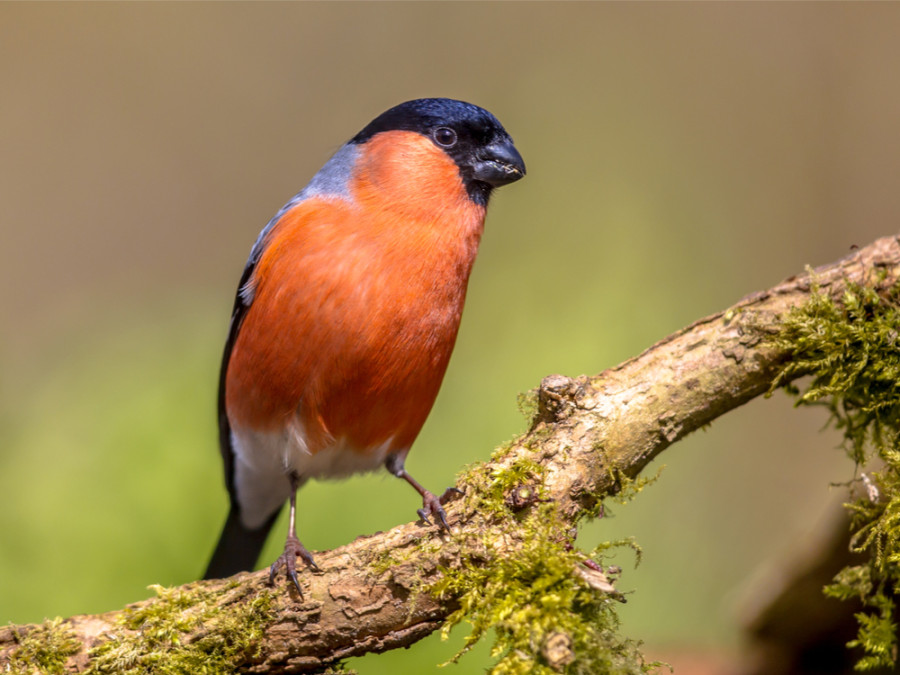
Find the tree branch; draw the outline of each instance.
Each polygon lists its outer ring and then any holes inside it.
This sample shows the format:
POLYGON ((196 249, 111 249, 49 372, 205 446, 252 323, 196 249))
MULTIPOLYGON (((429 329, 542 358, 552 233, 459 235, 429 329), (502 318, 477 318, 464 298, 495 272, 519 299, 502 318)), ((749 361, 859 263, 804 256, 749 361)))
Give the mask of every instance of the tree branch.
MULTIPOLYGON (((10 666, 25 670, 49 657, 37 648, 52 643, 62 672, 77 672, 91 665, 100 673, 127 657, 138 660, 150 652, 188 659, 186 648, 257 673, 313 672, 347 657, 407 646, 435 631, 457 606, 454 597, 439 599, 418 591, 439 579, 441 567, 453 567, 460 553, 457 537, 411 522, 315 556, 322 572, 302 574, 303 598, 287 584, 267 588, 265 572, 239 575, 231 580, 200 582, 160 592, 159 597, 120 610, 93 616, 76 616, 57 624, 11 626, 0 630, 0 670, 10 666)), ((489 466, 495 473, 527 459, 544 467, 544 497, 555 502, 562 517, 571 524, 596 507, 603 496, 616 491, 622 477, 635 477, 654 457, 687 434, 768 390, 789 355, 763 339, 789 310, 807 300, 813 285, 838 298, 850 282, 886 289, 900 280, 900 237, 883 238, 839 261, 749 296, 727 310, 699 320, 615 368, 590 377, 548 376, 539 387, 537 411, 530 430, 512 442, 489 466)), ((489 514, 475 514, 470 498, 449 505, 448 515, 455 528, 480 528, 482 538, 500 537, 489 514)), ((520 543, 503 536, 495 547, 513 553, 520 543)))

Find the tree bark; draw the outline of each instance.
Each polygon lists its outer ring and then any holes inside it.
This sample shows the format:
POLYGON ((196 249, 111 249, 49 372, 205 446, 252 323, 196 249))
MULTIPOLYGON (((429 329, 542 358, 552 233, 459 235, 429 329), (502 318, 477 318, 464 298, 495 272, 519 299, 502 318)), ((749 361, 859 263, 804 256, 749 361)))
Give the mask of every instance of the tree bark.
MULTIPOLYGON (((886 289, 900 280, 900 236, 882 238, 835 263, 789 279, 768 290, 752 294, 725 311, 698 320, 617 367, 589 377, 571 378, 555 374, 543 379, 539 388, 537 411, 529 431, 513 441, 494 463, 501 469, 526 458, 545 467, 545 496, 556 502, 562 515, 572 524, 619 487, 621 477, 635 477, 654 457, 690 432, 713 421, 716 417, 768 391, 789 354, 763 339, 776 330, 782 316, 808 299, 812 286, 839 298, 850 281, 886 289)), ((456 606, 453 598, 437 599, 416 590, 439 577, 439 567, 452 565, 459 552, 453 537, 421 523, 409 523, 315 556, 321 571, 302 573, 303 597, 287 584, 277 583, 274 591, 266 586, 267 572, 239 575, 231 580, 199 582, 182 587, 185 613, 204 617, 176 642, 182 644, 211 639, 222 627, 220 618, 265 595, 271 612, 255 648, 240 657, 243 670, 259 673, 312 672, 350 656, 408 646, 437 629, 456 606), (425 540, 441 540, 441 546, 419 546, 425 540)), ((73 617, 62 622, 72 640, 64 671, 77 673, 98 660, 88 649, 141 631, 141 627, 121 623, 123 618, 162 600, 158 598, 107 614, 73 617)), ((0 668, 27 661, 22 652, 28 641, 49 628, 31 625, 0 628, 0 668)), ((481 527, 485 537, 492 537, 490 518, 476 518, 467 509, 467 499, 447 505, 452 527, 481 527)))

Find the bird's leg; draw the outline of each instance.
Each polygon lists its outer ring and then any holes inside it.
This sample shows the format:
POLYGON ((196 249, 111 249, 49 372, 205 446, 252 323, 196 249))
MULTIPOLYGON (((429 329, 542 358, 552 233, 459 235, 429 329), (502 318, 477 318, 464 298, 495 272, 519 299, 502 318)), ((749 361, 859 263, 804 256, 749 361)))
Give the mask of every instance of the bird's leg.
POLYGON ((296 495, 300 482, 299 476, 293 470, 289 475, 291 487, 289 521, 289 530, 287 535, 283 554, 271 565, 269 583, 274 584, 275 576, 280 568, 284 567, 287 574, 302 597, 302 592, 298 579, 296 569, 296 559, 298 555, 314 570, 318 570, 312 556, 299 540, 296 534, 296 495))
POLYGON ((424 522, 431 524, 428 515, 436 518, 441 526, 446 530, 450 529, 443 506, 454 496, 464 494, 462 490, 455 487, 449 487, 439 498, 428 490, 405 471, 404 464, 405 457, 400 455, 390 455, 385 462, 385 466, 391 474, 406 481, 421 495, 423 502, 423 508, 417 510, 417 514, 424 522))

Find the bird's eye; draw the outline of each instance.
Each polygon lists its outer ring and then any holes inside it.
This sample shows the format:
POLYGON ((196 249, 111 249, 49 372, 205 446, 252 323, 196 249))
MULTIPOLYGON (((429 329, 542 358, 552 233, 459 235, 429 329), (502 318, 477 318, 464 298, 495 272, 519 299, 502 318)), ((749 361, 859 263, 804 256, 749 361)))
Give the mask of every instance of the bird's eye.
POLYGON ((440 146, 448 148, 454 146, 457 141, 457 134, 453 129, 446 127, 440 127, 434 130, 433 135, 434 139, 440 146))

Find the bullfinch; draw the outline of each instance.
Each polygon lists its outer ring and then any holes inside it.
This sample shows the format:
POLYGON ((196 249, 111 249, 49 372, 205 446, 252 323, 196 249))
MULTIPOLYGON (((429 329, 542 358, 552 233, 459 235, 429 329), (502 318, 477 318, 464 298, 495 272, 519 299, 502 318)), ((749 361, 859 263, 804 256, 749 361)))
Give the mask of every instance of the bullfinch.
POLYGON ((491 113, 475 105, 452 99, 432 98, 407 101, 379 115, 333 155, 305 187, 277 212, 257 237, 238 286, 221 367, 218 401, 219 439, 231 509, 204 578, 219 578, 253 568, 282 505, 289 500, 290 520, 283 554, 271 565, 270 582, 282 567, 299 591, 296 556, 315 569, 314 560, 295 534, 296 492, 309 478, 336 478, 383 467, 412 486, 422 498, 421 519, 448 528, 443 505, 453 489, 437 498, 404 470, 405 458, 433 406, 456 339, 470 274, 483 230, 487 204, 494 188, 522 179, 526 167, 509 134, 491 113))

